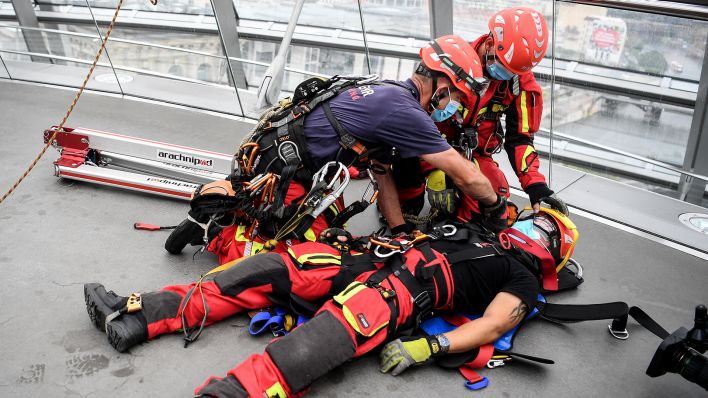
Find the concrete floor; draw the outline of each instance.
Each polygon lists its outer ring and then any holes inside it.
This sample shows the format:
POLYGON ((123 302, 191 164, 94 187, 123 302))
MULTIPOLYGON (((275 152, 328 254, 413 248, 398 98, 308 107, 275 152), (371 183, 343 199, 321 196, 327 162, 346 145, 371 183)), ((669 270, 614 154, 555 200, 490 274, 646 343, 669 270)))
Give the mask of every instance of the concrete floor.
MULTIPOLYGON (((198 342, 184 349, 179 335, 166 336, 121 355, 112 350, 104 336, 89 323, 83 302, 82 283, 98 281, 120 294, 153 290, 168 284, 191 282, 215 264, 211 254, 170 256, 161 247, 168 233, 133 231, 132 224, 137 221, 169 225, 184 219, 186 203, 86 184, 59 180, 52 176, 51 162, 58 156, 51 149, 26 181, 0 207, 0 266, 3 283, 0 295, 0 397, 49 396, 116 397, 187 396, 210 375, 221 375, 252 353, 262 351, 269 338, 248 336, 246 317, 238 316, 207 329, 198 342)), ((608 335, 605 321, 560 326, 538 320, 526 325, 515 341, 514 351, 555 359, 556 365, 540 366, 518 362, 500 369, 480 371, 491 380, 488 388, 478 392, 467 391, 458 373, 433 367, 414 369, 396 378, 379 373, 374 358, 370 357, 345 365, 314 385, 310 396, 338 397, 539 396, 685 397, 706 395, 705 391, 674 374, 652 379, 643 374, 660 340, 630 321, 630 340, 616 341, 608 335)), ((582 303, 622 300, 642 307, 670 331, 682 326, 692 327, 694 305, 708 302, 708 264, 704 260, 582 217, 573 217, 582 236, 574 257, 586 267, 586 282, 578 290, 550 298, 553 302, 582 303)), ((240 137, 237 121, 195 112, 86 93, 67 125, 115 132, 229 153, 240 137)), ((73 95, 70 91, 0 81, 0 137, 0 158, 4 160, 4 172, 0 174, 0 189, 9 186, 41 148, 42 130, 59 121, 73 95)), ((352 222, 353 232, 364 233, 375 228, 375 215, 370 211, 352 222)))

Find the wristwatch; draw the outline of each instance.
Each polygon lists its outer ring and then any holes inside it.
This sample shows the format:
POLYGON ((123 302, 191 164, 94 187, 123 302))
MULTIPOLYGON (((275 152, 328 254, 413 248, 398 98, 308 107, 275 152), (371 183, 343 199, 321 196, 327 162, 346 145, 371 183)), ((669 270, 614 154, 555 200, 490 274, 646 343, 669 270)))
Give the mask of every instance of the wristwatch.
POLYGON ((439 356, 440 355, 446 354, 449 350, 450 346, 450 343, 448 339, 443 333, 435 335, 435 336, 438 341, 440 348, 439 356))

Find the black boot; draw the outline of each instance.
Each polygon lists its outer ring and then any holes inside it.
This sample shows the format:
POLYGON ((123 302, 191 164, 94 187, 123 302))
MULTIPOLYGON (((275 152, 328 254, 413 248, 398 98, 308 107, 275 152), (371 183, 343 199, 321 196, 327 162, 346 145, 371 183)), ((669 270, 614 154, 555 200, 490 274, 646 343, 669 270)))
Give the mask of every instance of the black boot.
POLYGON ((167 251, 172 254, 179 254, 187 244, 196 245, 203 244, 204 236, 204 229, 198 224, 185 218, 172 232, 167 239, 164 246, 167 251))
POLYGON ((124 314, 106 324, 106 332, 110 345, 119 352, 126 352, 129 348, 147 341, 148 337, 147 321, 142 312, 124 314))
POLYGON ((96 283, 84 284, 84 292, 87 311, 91 320, 98 329, 106 332, 110 344, 119 352, 124 352, 136 345, 148 340, 147 322, 144 315, 141 311, 133 313, 124 313, 106 323, 106 318, 110 315, 125 308, 128 298, 116 295, 113 291, 107 292, 103 285, 96 283))
POLYGON ((96 283, 84 284, 84 293, 87 311, 92 322, 100 331, 105 332, 105 321, 107 316, 125 307, 128 299, 127 297, 118 296, 112 291, 107 292, 102 284, 96 283))
MULTIPOLYGON (((170 235, 166 241, 164 246, 167 251, 172 254, 179 254, 185 248, 187 244, 194 246, 204 245, 204 229, 198 224, 185 218, 170 235)), ((207 236, 207 241, 209 242, 220 233, 222 227, 212 222, 209 226, 209 230, 207 236)))

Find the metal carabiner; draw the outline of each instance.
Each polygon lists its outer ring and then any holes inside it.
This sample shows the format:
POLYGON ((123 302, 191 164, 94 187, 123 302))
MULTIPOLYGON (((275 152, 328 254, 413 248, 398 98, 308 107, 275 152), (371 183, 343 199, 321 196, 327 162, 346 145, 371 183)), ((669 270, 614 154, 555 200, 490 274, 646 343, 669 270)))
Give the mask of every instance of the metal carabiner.
POLYGON ((487 362, 486 366, 487 368, 492 369, 503 366, 506 364, 506 361, 502 359, 491 359, 487 362))
POLYGON ((326 194, 314 201, 314 208, 311 214, 314 218, 322 213, 343 194, 344 191, 350 181, 350 175, 348 169, 342 163, 333 161, 327 163, 313 177, 314 184, 321 182, 326 182, 325 179, 331 165, 338 168, 338 169, 332 178, 327 184, 325 188, 326 194))
POLYGON ((384 248, 383 246, 379 245, 378 244, 374 250, 374 253, 377 257, 382 258, 387 258, 395 254, 400 253, 402 253, 400 249, 393 250, 387 249, 391 251, 381 254, 380 249, 384 248))
POLYGON ((447 224, 439 227, 439 229, 443 232, 443 236, 447 237, 455 235, 457 232, 457 228, 453 225, 447 224))

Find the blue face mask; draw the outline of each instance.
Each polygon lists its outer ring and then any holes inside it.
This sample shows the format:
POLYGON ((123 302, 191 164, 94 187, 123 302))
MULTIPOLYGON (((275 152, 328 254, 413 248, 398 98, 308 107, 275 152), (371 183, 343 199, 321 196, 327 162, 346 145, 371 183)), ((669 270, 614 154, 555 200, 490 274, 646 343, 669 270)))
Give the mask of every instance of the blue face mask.
MULTIPOLYGON (((445 108, 441 110, 439 109, 434 109, 430 116, 433 121, 437 122, 441 122, 448 119, 454 115, 458 110, 461 104, 459 102, 455 101, 451 97, 445 108)), ((448 90, 448 97, 449 95, 449 88, 448 90)))
MULTIPOLYGON (((518 221, 512 225, 511 229, 512 228, 518 231, 527 236, 533 240, 540 239, 540 235, 534 228, 533 219, 527 219, 529 220, 518 221)), ((516 239, 513 235, 509 235, 513 238, 516 239)))
POLYGON ((485 54, 485 59, 486 69, 491 78, 495 80, 509 80, 514 77, 514 74, 507 70, 502 64, 492 57, 491 64, 489 60, 490 56, 487 54, 485 54))

